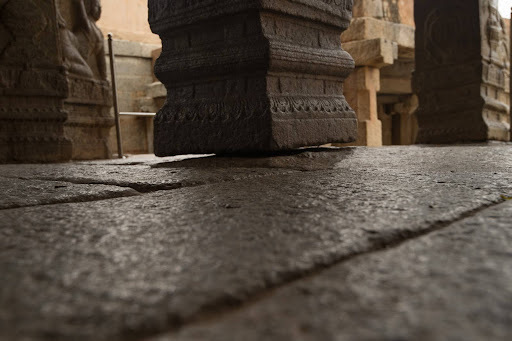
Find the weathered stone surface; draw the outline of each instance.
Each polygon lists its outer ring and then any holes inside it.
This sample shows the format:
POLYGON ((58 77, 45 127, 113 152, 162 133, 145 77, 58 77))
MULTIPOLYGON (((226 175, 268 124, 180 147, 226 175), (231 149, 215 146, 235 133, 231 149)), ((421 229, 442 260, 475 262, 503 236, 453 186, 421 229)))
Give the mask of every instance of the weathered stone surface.
POLYGON ((151 162, 146 164, 135 161, 117 162, 94 164, 82 164, 78 163, 71 165, 67 164, 45 165, 0 165, 0 176, 15 178, 63 181, 81 184, 105 184, 114 186, 129 187, 141 192, 148 192, 196 186, 219 182, 239 180, 267 176, 297 173, 292 169, 267 169, 268 163, 255 164, 233 163, 225 165, 223 159, 213 162, 196 159, 188 161, 174 162, 167 164, 164 160, 162 164, 151 162))
MULTIPOLYGON (((136 197, 95 202, 35 207, 0 211, 0 271, 3 275, 0 290, 0 336, 10 340, 124 340, 165 331, 200 317, 205 313, 225 309, 258 293, 360 253, 375 250, 431 230, 512 195, 512 148, 506 146, 432 148, 426 147, 370 149, 351 148, 313 153, 308 151, 294 155, 254 158, 205 158, 158 164, 147 170, 157 179, 181 169, 186 173, 195 167, 204 175, 223 167, 228 174, 242 168, 246 179, 256 168, 293 173, 158 192, 136 197)), ((129 174, 136 175, 135 166, 128 166, 124 174, 108 174, 130 183, 129 174)), ((2 166, 1 171, 14 172, 14 166, 2 166)), ((19 175, 28 171, 19 165, 19 175)), ((318 303, 326 300, 319 294, 318 303)), ((52 177, 60 176, 56 170, 52 177)))
POLYGON ((329 1, 325 0, 234 0, 191 2, 187 1, 149 0, 149 20, 153 31, 163 38, 163 51, 155 66, 156 76, 168 87, 167 102, 157 115, 155 122, 155 152, 159 156, 192 153, 258 152, 286 150, 304 146, 313 146, 333 142, 350 142, 356 139, 357 129, 356 115, 343 97, 342 84, 354 66, 353 60, 340 46, 339 34, 348 27, 351 18, 352 0, 329 1))
POLYGON ((481 212, 432 234, 405 243, 393 249, 362 256, 270 293, 241 310, 186 328, 175 333, 152 339, 152 341, 191 340, 197 341, 264 340, 274 341, 287 340, 464 340, 472 341, 489 340, 499 341, 509 339, 512 335, 512 266, 512 229, 510 219, 512 215, 512 201, 481 212))
POLYGON ((141 194, 132 189, 113 186, 101 185, 74 184, 69 182, 53 181, 24 180, 0 177, 0 192, 2 195, 0 198, 0 209, 5 209, 41 205, 53 204, 71 202, 81 202, 136 195, 141 194))
POLYGON ((507 142, 510 138, 509 92, 509 51, 504 22, 497 10, 495 1, 483 0, 460 0, 447 2, 443 0, 415 0, 415 15, 418 28, 416 32, 416 68, 414 80, 414 87, 419 96, 420 106, 417 114, 420 127, 418 143, 449 143, 467 141, 501 140, 507 142))

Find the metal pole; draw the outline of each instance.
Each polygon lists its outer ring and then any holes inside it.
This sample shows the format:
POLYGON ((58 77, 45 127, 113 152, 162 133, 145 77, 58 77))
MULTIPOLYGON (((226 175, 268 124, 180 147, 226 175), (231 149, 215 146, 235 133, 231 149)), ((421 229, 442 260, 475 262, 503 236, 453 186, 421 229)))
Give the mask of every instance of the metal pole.
POLYGON ((116 80, 115 63, 112 34, 110 32, 108 35, 109 54, 110 58, 111 77, 113 96, 116 129, 117 141, 118 157, 123 158, 122 140, 121 136, 120 123, 120 119, 118 103, 117 87, 116 80))

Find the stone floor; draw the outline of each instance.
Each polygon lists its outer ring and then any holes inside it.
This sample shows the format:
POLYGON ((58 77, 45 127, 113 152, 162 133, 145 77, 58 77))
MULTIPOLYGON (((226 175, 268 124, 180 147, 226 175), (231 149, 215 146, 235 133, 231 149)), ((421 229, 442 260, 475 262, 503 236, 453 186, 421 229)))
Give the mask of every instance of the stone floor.
POLYGON ((306 150, 286 155, 252 158, 201 156, 158 159, 146 156, 122 160, 42 165, 0 165, 0 341, 58 340, 123 341, 253 341, 318 340, 324 341, 383 340, 512 340, 512 145, 360 148, 306 150))

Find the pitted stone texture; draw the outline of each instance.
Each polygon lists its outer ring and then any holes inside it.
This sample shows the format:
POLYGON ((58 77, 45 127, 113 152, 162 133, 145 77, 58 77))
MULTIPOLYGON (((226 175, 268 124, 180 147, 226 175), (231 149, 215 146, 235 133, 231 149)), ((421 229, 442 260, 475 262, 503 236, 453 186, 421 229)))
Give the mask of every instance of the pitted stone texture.
MULTIPOLYGON (((300 164, 303 172, 152 193, 142 196, 96 202, 6 210, 0 212, 0 269, 3 281, 0 290, 0 333, 9 340, 124 340, 166 331, 198 318, 204 313, 221 310, 246 300, 256 294, 352 256, 384 247, 422 233, 482 207, 512 196, 511 147, 488 147, 348 149, 315 153, 308 151, 295 157, 295 170, 300 164), (444 152, 449 152, 449 162, 444 152)), ((201 159, 200 171, 207 172, 216 168, 207 166, 213 159, 201 159)), ((263 160, 232 158, 232 163, 257 163, 263 160)), ((274 161, 274 167, 286 167, 294 157, 289 155, 287 162, 274 161)), ((225 163, 227 171, 236 170, 225 163)), ((329 299, 318 296, 319 303, 329 299)), ((151 168, 158 177, 158 169, 151 168)))
POLYGON ((138 195, 139 193, 132 189, 113 186, 101 185, 74 184, 66 182, 48 181, 28 180, 12 179, 0 177, 0 205, 0 209, 17 208, 22 207, 71 202, 80 202, 98 200, 118 197, 138 195))
POLYGON ((310 277, 274 291, 234 313, 191 326, 175 333, 155 338, 150 341, 228 341, 335 340, 339 341, 372 340, 390 341, 395 340, 462 340, 473 341, 488 340, 496 341, 509 340, 512 336, 512 266, 512 227, 510 219, 512 215, 512 201, 480 212, 474 216, 449 226, 445 229, 405 243, 396 248, 358 257, 310 277))
POLYGON ((171 162, 169 166, 154 164, 150 160, 146 163, 124 164, 117 164, 112 161, 95 164, 83 164, 79 163, 69 164, 39 165, 0 165, 0 176, 15 178, 63 181, 81 184, 105 184, 115 186, 130 187, 140 192, 147 192, 197 186, 219 182, 232 181, 276 175, 289 174, 297 171, 287 169, 268 169, 261 167, 254 168, 241 165, 233 167, 208 167, 208 162, 202 167, 192 166, 188 167, 180 162, 171 162))

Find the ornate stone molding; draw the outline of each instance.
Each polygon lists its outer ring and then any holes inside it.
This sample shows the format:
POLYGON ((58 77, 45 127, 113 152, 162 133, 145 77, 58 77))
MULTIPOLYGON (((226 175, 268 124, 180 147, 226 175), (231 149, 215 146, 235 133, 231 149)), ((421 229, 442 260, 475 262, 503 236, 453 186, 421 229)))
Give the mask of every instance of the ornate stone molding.
POLYGON ((70 159, 97 158, 108 158, 110 152, 106 146, 109 130, 115 124, 109 109, 111 102, 110 88, 106 79, 103 37, 95 25, 100 13, 99 0, 84 1, 36 0, 0 0, 0 161, 25 161, 36 162, 65 161, 70 159))
POLYGON ((155 150, 158 156, 186 153, 265 152, 335 142, 351 142, 357 137, 357 117, 342 95, 342 83, 354 67, 353 59, 341 48, 340 33, 347 28, 351 18, 352 0, 205 0, 192 2, 184 0, 149 0, 149 18, 152 29, 162 38, 163 51, 155 67, 156 76, 165 84, 168 91, 167 102, 155 119, 155 150))

